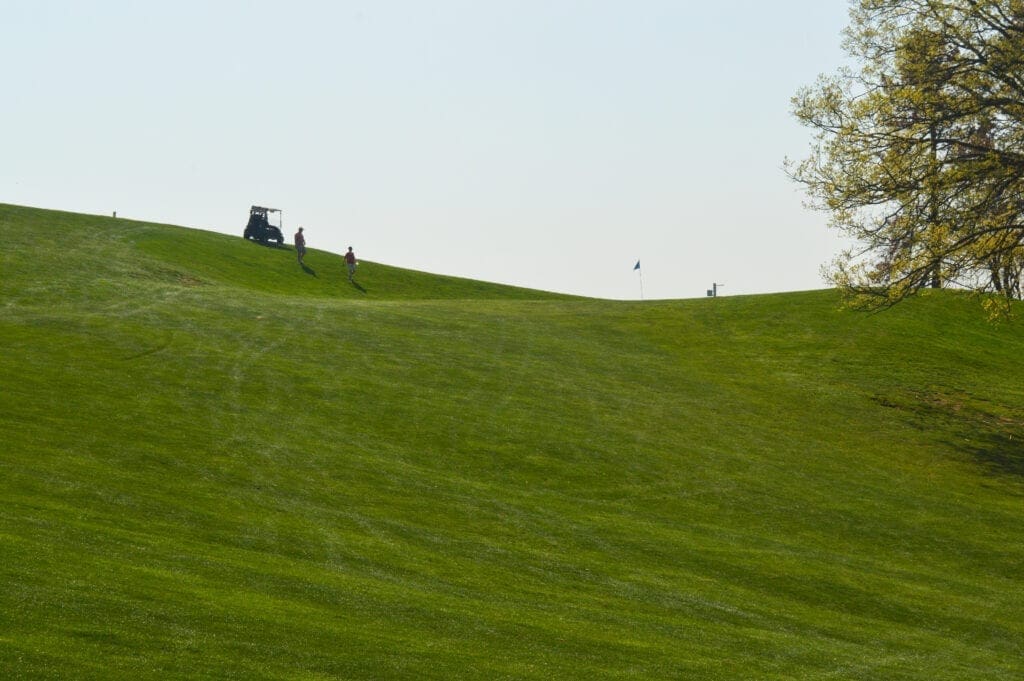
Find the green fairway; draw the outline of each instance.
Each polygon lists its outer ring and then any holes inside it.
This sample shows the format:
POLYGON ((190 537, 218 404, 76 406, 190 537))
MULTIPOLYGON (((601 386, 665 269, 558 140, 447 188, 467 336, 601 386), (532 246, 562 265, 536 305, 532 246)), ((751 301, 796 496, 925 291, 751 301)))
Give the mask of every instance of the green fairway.
POLYGON ((293 250, 262 247, 235 237, 177 227, 0 205, 0 677, 16 679, 389 679, 1021 679, 1024 664, 1024 321, 987 322, 976 299, 943 290, 872 316, 842 309, 835 291, 654 302, 608 302, 444 277, 363 261, 352 286, 340 255, 310 249, 300 269, 293 250))

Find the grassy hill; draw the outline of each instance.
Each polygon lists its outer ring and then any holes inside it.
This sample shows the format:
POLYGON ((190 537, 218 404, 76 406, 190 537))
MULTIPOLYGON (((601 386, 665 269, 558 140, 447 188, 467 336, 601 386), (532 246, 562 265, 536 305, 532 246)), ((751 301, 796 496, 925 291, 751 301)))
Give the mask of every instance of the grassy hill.
POLYGON ((580 299, 363 263, 352 287, 337 255, 311 250, 303 272, 290 250, 263 248, 234 237, 175 227, 0 205, 0 668, 6 678, 483 679, 617 678, 780 679, 1020 679, 1024 670, 1024 322, 986 323, 975 300, 943 291, 872 316, 842 310, 833 291, 638 303, 580 299))

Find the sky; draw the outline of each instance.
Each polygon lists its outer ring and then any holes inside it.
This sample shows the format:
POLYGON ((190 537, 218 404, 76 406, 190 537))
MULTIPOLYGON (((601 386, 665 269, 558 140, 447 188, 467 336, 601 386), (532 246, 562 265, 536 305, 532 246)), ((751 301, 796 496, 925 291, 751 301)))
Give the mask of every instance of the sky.
POLYGON ((423 271, 606 299, 673 299, 703 297, 716 282, 722 296, 825 288, 822 269, 845 245, 782 169, 784 160, 806 157, 813 137, 790 113, 793 94, 844 63, 840 34, 847 21, 847 0, 737 0, 726 2, 675 0, 286 0, 178 0, 171 2, 116 0, 0 0, 0 202, 174 224, 242 236, 251 204, 280 208, 287 242, 301 225, 309 247, 341 254, 351 245, 361 259, 423 271))

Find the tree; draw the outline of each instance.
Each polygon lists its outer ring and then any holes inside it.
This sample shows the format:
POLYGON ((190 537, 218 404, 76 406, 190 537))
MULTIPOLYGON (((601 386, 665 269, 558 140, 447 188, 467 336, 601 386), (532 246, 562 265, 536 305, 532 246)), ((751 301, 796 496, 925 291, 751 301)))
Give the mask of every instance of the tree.
POLYGON ((827 272, 832 281, 865 306, 889 306, 925 288, 945 285, 998 294, 1003 302, 1020 297, 1024 267, 1024 0, 853 0, 843 47, 859 67, 843 69, 799 91, 793 99, 793 114, 815 133, 810 155, 799 163, 786 162, 789 175, 804 186, 813 206, 829 212, 831 225, 850 237, 857 246, 840 254, 827 272))

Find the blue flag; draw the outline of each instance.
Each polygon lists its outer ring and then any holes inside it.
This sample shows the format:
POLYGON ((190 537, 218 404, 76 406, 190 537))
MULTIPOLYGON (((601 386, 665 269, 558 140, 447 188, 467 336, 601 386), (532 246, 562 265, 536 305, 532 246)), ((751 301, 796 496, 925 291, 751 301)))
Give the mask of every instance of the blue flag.
POLYGON ((638 260, 635 265, 633 269, 634 270, 639 270, 640 268, 640 261, 638 260))

